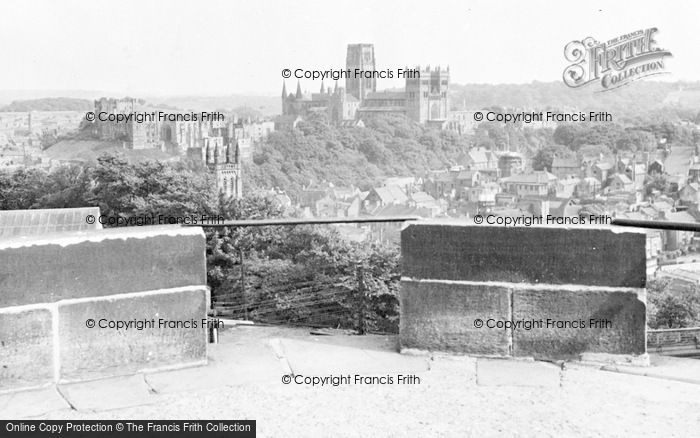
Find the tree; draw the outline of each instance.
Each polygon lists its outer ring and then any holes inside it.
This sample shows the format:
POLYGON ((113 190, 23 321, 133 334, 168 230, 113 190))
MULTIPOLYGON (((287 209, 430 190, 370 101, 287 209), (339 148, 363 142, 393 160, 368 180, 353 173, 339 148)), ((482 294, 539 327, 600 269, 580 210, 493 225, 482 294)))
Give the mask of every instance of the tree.
POLYGON ((579 130, 577 126, 572 124, 559 124, 554 131, 553 138, 557 144, 566 146, 571 147, 576 139, 578 135, 579 130))
POLYGON ((624 132, 616 142, 616 149, 621 150, 634 152, 637 151, 649 151, 656 148, 656 140, 653 134, 644 130, 638 130, 628 130, 624 132))
POLYGON ((645 194, 648 196, 652 195, 655 190, 661 193, 668 193, 670 190, 670 184, 667 179, 667 176, 663 174, 656 174, 648 177, 644 185, 645 194))
POLYGON ((21 168, 12 173, 8 173, 0 172, 0 209, 5 210, 18 209, 41 208, 37 201, 45 194, 47 174, 43 170, 28 168, 30 169, 21 168))
POLYGON ((574 154, 566 147, 559 145, 551 145, 538 150, 532 159, 532 169, 537 171, 544 170, 551 171, 552 163, 554 158, 572 158, 574 154))
POLYGON ((654 329, 661 328, 682 328, 700 324, 700 299, 698 296, 698 287, 674 285, 669 279, 662 278, 650 281, 647 286, 648 312, 648 323, 649 327, 654 329))

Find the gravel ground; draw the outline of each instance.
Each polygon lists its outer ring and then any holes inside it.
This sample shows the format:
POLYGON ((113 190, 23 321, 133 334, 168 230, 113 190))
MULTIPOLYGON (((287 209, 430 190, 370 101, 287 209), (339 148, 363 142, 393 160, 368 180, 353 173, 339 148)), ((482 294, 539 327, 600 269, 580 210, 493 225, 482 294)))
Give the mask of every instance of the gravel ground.
MULTIPOLYGON (((589 367, 567 365, 561 373, 559 384, 539 387, 525 386, 483 386, 478 384, 476 360, 468 357, 433 357, 429 371, 420 374, 421 385, 391 385, 315 387, 277 383, 250 383, 217 389, 158 396, 158 404, 103 412, 55 412, 52 419, 257 419, 258 437, 422 437, 517 436, 558 437, 567 436, 604 437, 687 437, 700 436, 700 385, 602 371, 589 367)), ((246 346, 274 337, 308 338, 308 329, 246 328, 245 335, 229 342, 244 351, 246 346)), ((322 342, 386 350, 395 344, 395 338, 388 336, 329 336, 315 338, 322 342)))

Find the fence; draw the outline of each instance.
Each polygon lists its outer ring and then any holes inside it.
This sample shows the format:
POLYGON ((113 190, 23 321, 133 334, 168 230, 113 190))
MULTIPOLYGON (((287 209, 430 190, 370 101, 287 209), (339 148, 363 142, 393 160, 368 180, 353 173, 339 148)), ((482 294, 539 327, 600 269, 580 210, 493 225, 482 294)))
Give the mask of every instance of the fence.
MULTIPOLYGON (((217 315, 271 324, 297 325, 311 327, 351 329, 359 333, 398 333, 398 296, 372 294, 375 281, 364 260, 356 260, 350 271, 342 275, 331 276, 317 275, 311 280, 289 271, 282 281, 268 280, 261 277, 260 273, 252 272, 243 252, 239 251, 239 263, 228 272, 233 279, 223 291, 221 287, 211 295, 212 307, 217 315)), ((411 216, 395 217, 293 219, 237 220, 204 225, 205 228, 287 226, 344 224, 400 223, 419 219, 411 216)), ((398 274, 392 281, 398 291, 398 274)))

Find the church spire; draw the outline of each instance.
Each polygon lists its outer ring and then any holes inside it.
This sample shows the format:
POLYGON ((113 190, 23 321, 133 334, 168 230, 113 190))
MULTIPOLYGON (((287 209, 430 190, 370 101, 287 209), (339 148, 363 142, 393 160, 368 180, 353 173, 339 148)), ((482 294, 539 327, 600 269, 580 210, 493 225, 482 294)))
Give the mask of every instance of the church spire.
POLYGON ((300 86, 300 82, 298 81, 297 83, 296 98, 301 98, 302 96, 301 88, 300 86))
POLYGON ((338 82, 336 79, 334 87, 334 92, 337 92, 338 90, 338 82))
POLYGON ((286 85, 286 81, 283 81, 282 96, 283 99, 287 97, 286 85))
POLYGON ((322 81, 320 91, 321 94, 325 93, 325 89, 323 79, 322 81))

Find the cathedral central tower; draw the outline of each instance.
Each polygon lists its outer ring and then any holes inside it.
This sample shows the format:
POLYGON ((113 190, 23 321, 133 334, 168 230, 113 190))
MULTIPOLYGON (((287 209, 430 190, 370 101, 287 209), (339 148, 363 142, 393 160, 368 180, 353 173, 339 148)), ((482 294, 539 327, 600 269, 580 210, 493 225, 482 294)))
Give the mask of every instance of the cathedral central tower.
POLYGON ((366 97, 369 92, 376 92, 376 78, 366 78, 355 75, 356 70, 361 71, 372 71, 376 70, 375 63, 374 48, 373 44, 351 44, 347 46, 346 67, 350 72, 346 81, 346 92, 362 102, 366 97))

